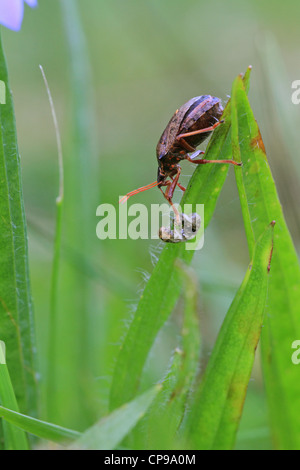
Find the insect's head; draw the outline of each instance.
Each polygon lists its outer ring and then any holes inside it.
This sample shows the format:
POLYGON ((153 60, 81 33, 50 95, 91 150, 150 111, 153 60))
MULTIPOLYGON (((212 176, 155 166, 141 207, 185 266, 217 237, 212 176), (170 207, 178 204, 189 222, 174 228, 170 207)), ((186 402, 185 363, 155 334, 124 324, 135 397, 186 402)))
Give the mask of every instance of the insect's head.
POLYGON ((159 164, 160 164, 162 160, 163 160, 166 155, 165 153, 159 153, 161 154, 157 154, 157 159, 159 164))
POLYGON ((164 183, 166 178, 166 175, 161 166, 159 166, 158 169, 157 179, 157 183, 160 184, 164 183))

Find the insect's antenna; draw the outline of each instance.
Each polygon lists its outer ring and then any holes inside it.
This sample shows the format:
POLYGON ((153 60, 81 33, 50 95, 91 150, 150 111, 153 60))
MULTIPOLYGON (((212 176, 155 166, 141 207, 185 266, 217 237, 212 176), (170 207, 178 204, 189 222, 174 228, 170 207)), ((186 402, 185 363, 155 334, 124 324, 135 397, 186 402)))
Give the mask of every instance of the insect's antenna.
POLYGON ((122 203, 128 200, 128 198, 140 192, 145 191, 154 187, 158 185, 160 183, 156 181, 155 182, 132 191, 128 193, 122 198, 120 199, 119 203, 122 203))

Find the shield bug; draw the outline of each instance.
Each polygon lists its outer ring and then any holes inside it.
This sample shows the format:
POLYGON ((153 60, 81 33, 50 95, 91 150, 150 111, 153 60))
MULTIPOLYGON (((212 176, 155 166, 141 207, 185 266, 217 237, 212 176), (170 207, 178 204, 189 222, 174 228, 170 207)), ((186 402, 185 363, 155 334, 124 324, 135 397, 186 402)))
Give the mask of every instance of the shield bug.
POLYGON ((130 192, 119 201, 124 202, 130 197, 138 193, 157 186, 171 205, 178 219, 178 211, 173 205, 172 198, 177 185, 183 192, 186 189, 179 183, 179 179, 181 171, 180 162, 184 159, 196 164, 200 164, 217 163, 222 164, 226 163, 240 166, 242 164, 231 160, 214 160, 196 159, 196 157, 205 153, 202 151, 196 151, 196 148, 224 121, 220 120, 223 110, 220 99, 209 95, 204 95, 193 98, 176 110, 164 131, 157 145, 156 152, 158 164, 158 171, 157 180, 150 184, 142 187, 130 192), (165 193, 161 188, 166 186, 165 193))

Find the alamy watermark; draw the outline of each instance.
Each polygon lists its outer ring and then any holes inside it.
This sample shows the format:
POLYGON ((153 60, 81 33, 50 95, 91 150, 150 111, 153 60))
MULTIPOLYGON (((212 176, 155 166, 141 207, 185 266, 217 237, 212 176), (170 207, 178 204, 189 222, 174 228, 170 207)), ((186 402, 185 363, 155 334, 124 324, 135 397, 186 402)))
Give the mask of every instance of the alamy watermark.
POLYGON ((300 104, 300 80, 294 80, 292 83, 291 88, 296 90, 292 93, 291 98, 292 103, 296 105, 300 104))
POLYGON ((188 250, 199 250, 203 247, 204 241, 204 204, 186 204, 182 206, 174 204, 176 213, 168 203, 158 204, 151 204, 149 212, 148 207, 143 204, 132 204, 129 208, 126 203, 120 204, 117 209, 111 204, 102 204, 97 207, 96 214, 100 219, 97 224, 96 229, 96 234, 99 239, 131 239, 135 240, 140 239, 159 239, 169 243, 174 243, 187 242, 184 247, 188 250))
POLYGON ((6 104, 6 85, 4 81, 0 80, 0 104, 6 104))
POLYGON ((6 353, 5 344, 4 342, 0 340, 0 364, 6 364, 6 353))
POLYGON ((295 365, 299 365, 300 363, 300 340, 296 340, 292 343, 291 348, 294 349, 295 349, 291 357, 292 363, 295 365))

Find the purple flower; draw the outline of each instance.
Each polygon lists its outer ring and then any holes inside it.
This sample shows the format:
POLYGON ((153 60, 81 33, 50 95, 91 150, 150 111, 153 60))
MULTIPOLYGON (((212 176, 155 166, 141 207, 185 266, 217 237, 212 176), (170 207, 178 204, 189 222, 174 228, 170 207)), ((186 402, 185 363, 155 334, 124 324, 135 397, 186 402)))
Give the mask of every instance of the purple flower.
POLYGON ((23 18, 24 10, 24 1, 31 7, 37 7, 37 0, 0 0, 0 23, 8 28, 16 31, 20 30, 23 18))

